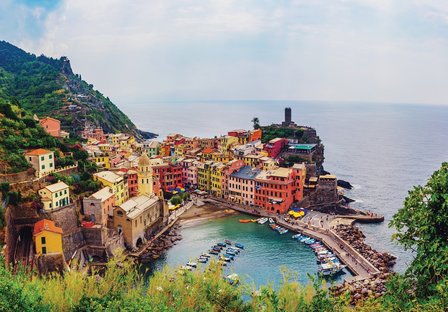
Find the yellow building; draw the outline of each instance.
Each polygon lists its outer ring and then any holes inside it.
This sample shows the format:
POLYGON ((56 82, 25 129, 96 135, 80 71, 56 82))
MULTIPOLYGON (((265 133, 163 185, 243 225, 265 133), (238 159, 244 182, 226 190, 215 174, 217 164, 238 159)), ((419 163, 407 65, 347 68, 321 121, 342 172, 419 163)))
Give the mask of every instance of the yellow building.
POLYGON ((95 162, 97 166, 101 168, 110 169, 110 161, 109 156, 100 156, 96 157, 93 157, 92 160, 93 161, 95 162))
POLYGON ((153 182, 152 173, 151 162, 149 158, 146 153, 144 153, 139 157, 138 164, 138 194, 141 195, 145 195, 149 196, 153 195, 153 182))
POLYGON ((238 156, 237 159, 239 159, 243 161, 247 166, 256 167, 259 165, 261 160, 260 159, 264 156, 258 155, 247 155, 243 156, 238 156))
POLYGON ((210 190, 212 194, 218 197, 222 197, 223 192, 222 187, 222 182, 224 173, 223 170, 225 167, 225 165, 221 163, 217 162, 217 163, 212 164, 210 168, 210 190))
POLYGON ((186 148, 187 150, 187 145, 185 144, 178 144, 180 145, 176 145, 174 151, 175 151, 175 155, 178 156, 185 156, 186 148))
POLYGON ((104 153, 109 153, 113 150, 113 146, 110 144, 98 144, 98 148, 104 153))
POLYGON ((35 245, 36 254, 39 255, 54 253, 63 253, 62 242, 62 228, 56 227, 53 221, 45 219, 35 222, 34 229, 33 238, 35 245))
POLYGON ((60 182, 47 186, 44 188, 39 190, 39 194, 40 196, 45 210, 50 210, 60 208, 65 206, 70 203, 70 197, 69 186, 63 182, 60 182))
POLYGON ((211 154, 212 160, 216 162, 220 162, 225 164, 229 162, 229 161, 233 159, 233 157, 231 153, 225 152, 227 153, 215 153, 211 154))
POLYGON ((104 172, 95 173, 93 176, 94 181, 97 181, 101 183, 103 187, 109 186, 115 195, 116 199, 116 205, 120 205, 128 199, 128 191, 127 186, 124 182, 124 178, 111 171, 102 171, 104 172))
POLYGON ((211 176, 211 165, 214 163, 211 161, 207 161, 203 163, 198 164, 197 171, 198 188, 203 191, 208 191, 210 190, 211 176))
POLYGON ((119 140, 122 135, 123 134, 109 134, 107 140, 112 146, 115 146, 119 144, 119 140))
POLYGON ((28 161, 35 170, 36 177, 42 177, 47 175, 52 172, 55 168, 54 161, 54 152, 49 150, 41 149, 38 149, 27 152, 25 155, 26 160, 28 161))
POLYGON ((220 139, 221 150, 226 151, 230 151, 231 147, 239 144, 238 139, 237 137, 231 136, 222 136, 220 139))

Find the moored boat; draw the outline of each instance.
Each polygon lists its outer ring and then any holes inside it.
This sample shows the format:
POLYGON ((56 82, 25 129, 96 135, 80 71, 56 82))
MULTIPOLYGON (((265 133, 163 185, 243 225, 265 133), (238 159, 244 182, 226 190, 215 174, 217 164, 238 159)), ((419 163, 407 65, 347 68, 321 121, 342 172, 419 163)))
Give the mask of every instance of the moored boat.
POLYGON ((195 262, 188 262, 186 265, 190 267, 195 268, 197 267, 197 263, 195 262))
POLYGON ((225 280, 231 285, 237 285, 239 282, 239 278, 238 274, 234 273, 232 274, 231 274, 225 277, 225 280))
POLYGON ((260 224, 265 224, 268 220, 268 218, 264 217, 257 220, 259 221, 256 221, 260 224))
POLYGON ((269 223, 274 224, 272 223, 276 223, 275 222, 273 218, 269 218, 269 223))
POLYGON ((228 245, 232 245, 232 242, 230 240, 227 239, 223 241, 228 245))
POLYGON ((248 223, 252 222, 251 219, 240 219, 239 222, 242 223, 248 223))
POLYGON ((235 247, 239 248, 240 249, 244 249, 244 245, 240 243, 235 243, 235 247))

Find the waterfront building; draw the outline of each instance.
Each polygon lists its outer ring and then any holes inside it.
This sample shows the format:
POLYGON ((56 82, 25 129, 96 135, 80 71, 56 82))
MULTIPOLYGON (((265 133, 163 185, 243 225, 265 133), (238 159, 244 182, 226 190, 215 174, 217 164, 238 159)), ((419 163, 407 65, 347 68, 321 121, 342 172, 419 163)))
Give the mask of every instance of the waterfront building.
POLYGON ((63 232, 61 228, 57 227, 53 221, 45 219, 42 219, 34 224, 33 236, 33 240, 35 245, 36 254, 41 255, 55 253, 63 253, 62 242, 62 236, 63 232))
POLYGON ((47 118, 40 119, 39 121, 41 125, 48 134, 54 137, 61 137, 61 130, 60 121, 54 118, 50 117, 45 117, 47 118))
POLYGON ((94 181, 98 181, 105 187, 107 186, 111 188, 115 196, 116 205, 120 205, 129 198, 127 186, 124 181, 124 177, 117 174, 111 171, 104 171, 97 173, 93 174, 94 181))
POLYGON ((277 138, 270 140, 268 143, 264 144, 264 148, 262 148, 266 151, 268 156, 273 158, 277 158, 282 151, 288 144, 288 140, 283 138, 277 138))
POLYGON ((35 170, 35 175, 39 178, 45 176, 54 171, 55 167, 54 160, 54 152, 44 149, 36 149, 26 153, 25 156, 26 159, 31 165, 35 170))
POLYGON ((114 228, 118 233, 123 235, 124 240, 128 248, 134 249, 143 244, 146 240, 145 233, 155 229, 163 223, 163 205, 157 196, 138 195, 140 196, 131 198, 114 209, 113 216, 113 220, 114 228))
POLYGON ((39 190, 39 195, 40 195, 44 210, 48 210, 49 211, 63 207, 70 203, 70 193, 68 185, 61 181, 57 183, 49 185, 39 190))
POLYGON ((255 177, 259 174, 261 170, 257 168, 253 168, 250 166, 244 166, 230 174, 228 181, 228 187, 229 199, 238 203, 246 205, 254 205, 255 189, 255 177))
POLYGON ((149 196, 153 195, 153 183, 151 163, 149 158, 144 152, 140 157, 138 163, 138 194, 141 195, 145 195, 149 196))
POLYGON ((301 180, 297 175, 298 171, 290 168, 278 168, 273 170, 263 171, 260 172, 255 179, 256 182, 255 187, 255 205, 269 212, 274 212, 279 214, 283 214, 287 212, 293 203, 301 198, 300 194, 295 194, 303 189, 302 188, 301 184, 296 182, 301 180))
POLYGON ((108 218, 113 216, 113 208, 115 204, 115 195, 110 187, 105 187, 100 190, 86 198, 83 199, 83 205, 84 215, 89 217, 91 221, 106 227, 107 225, 108 218))

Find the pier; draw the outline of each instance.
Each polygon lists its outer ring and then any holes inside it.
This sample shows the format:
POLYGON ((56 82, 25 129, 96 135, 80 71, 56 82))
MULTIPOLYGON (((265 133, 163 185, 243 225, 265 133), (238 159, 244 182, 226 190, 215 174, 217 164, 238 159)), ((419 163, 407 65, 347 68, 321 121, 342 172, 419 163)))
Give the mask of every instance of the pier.
POLYGON ((333 216, 324 220, 320 217, 317 227, 309 218, 307 223, 300 220, 296 220, 292 222, 288 222, 281 216, 269 213, 265 211, 251 207, 245 207, 232 202, 217 198, 212 199, 204 199, 203 201, 235 210, 242 213, 252 215, 259 217, 266 217, 275 219, 277 224, 292 231, 304 234, 320 241, 336 255, 349 269, 357 279, 363 279, 371 277, 381 273, 378 269, 348 243, 340 237, 337 234, 332 228, 332 222, 347 219, 351 223, 359 220, 361 222, 380 222, 385 218, 378 215, 363 215, 333 216))

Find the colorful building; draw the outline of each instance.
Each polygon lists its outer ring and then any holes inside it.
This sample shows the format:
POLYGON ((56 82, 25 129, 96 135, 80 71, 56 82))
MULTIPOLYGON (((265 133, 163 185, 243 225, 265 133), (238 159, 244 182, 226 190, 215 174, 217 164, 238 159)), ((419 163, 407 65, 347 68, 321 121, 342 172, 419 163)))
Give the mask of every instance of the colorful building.
POLYGON ((262 130, 260 129, 256 129, 249 131, 249 137, 248 142, 258 141, 262 139, 262 130))
POLYGON ((221 163, 217 162, 214 162, 210 167, 210 188, 211 194, 217 197, 222 197, 223 195, 223 191, 224 173, 225 165, 221 163))
POLYGON ((202 190, 203 191, 208 191, 210 190, 211 180, 211 165, 214 163, 211 161, 205 161, 207 162, 202 162, 198 164, 197 171, 198 189, 202 190))
POLYGON ((130 169, 126 171, 127 183, 128 187, 129 197, 133 197, 138 196, 138 172, 134 170, 130 169))
POLYGON ((153 174, 149 157, 144 153, 140 156, 140 157, 138 161, 138 173, 137 171, 138 179, 138 194, 140 195, 144 195, 151 196, 154 194, 153 189, 153 174))
POLYGON ((116 205, 120 205, 129 198, 127 186, 124 182, 124 177, 117 174, 111 171, 104 171, 97 173, 93 174, 94 181, 98 181, 105 187, 110 187, 115 195, 116 205))
POLYGON ((101 156, 92 157, 91 160, 96 163, 97 166, 101 168, 110 169, 111 167, 110 160, 109 156, 103 156, 105 155, 101 156))
POLYGON ((283 138, 277 138, 270 140, 268 143, 264 144, 264 151, 266 151, 268 156, 273 158, 277 158, 282 151, 288 144, 288 140, 283 138))
POLYGON ((145 233, 150 232, 151 229, 161 224, 163 213, 163 205, 157 196, 140 195, 140 196, 131 198, 114 209, 113 220, 114 228, 118 233, 123 235, 124 241, 128 248, 134 249, 146 242, 145 233))
POLYGON ((34 224, 33 237, 36 253, 37 255, 41 255, 55 253, 63 253, 62 242, 62 235, 63 233, 61 228, 57 227, 53 221, 45 219, 42 219, 34 224))
POLYGON ((54 152, 49 150, 41 149, 37 149, 27 152, 25 155, 26 160, 28 161, 35 170, 36 177, 42 177, 47 175, 55 170, 54 157, 54 152))
POLYGON ((83 205, 84 215, 90 217, 90 220, 105 227, 107 226, 108 218, 113 216, 113 208, 115 204, 115 195, 110 187, 105 187, 88 197, 83 199, 83 205))
POLYGON ((148 156, 149 157, 151 157, 159 155, 160 145, 161 145, 159 142, 155 141, 147 141, 143 142, 142 148, 144 153, 145 152, 148 156))
POLYGON ((241 204, 248 205, 254 205, 255 189, 255 178, 261 171, 260 169, 249 166, 243 166, 238 170, 234 172, 229 175, 228 184, 228 198, 231 200, 241 204))
POLYGON ((54 184, 49 185, 39 190, 39 195, 40 195, 44 210, 51 210, 60 208, 65 206, 70 203, 70 195, 69 186, 63 182, 59 182, 54 184))

